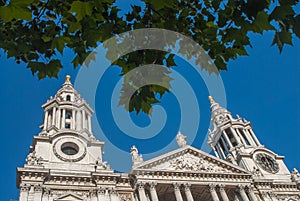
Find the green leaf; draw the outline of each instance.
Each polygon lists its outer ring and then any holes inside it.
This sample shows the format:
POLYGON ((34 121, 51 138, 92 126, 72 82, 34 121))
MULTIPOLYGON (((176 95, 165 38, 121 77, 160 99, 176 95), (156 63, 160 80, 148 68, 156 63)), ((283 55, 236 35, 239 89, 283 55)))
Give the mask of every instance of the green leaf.
POLYGON ((8 22, 12 20, 13 19, 27 20, 31 20, 32 18, 32 13, 30 9, 26 7, 28 7, 34 0, 23 0, 25 1, 19 0, 12 0, 8 6, 4 6, 0 7, 0 18, 1 18, 6 22, 8 22))
POLYGON ((93 13, 92 12, 93 7, 91 2, 84 2, 78 1, 74 1, 71 6, 70 12, 74 12, 76 13, 76 17, 79 22, 83 17, 87 15, 88 16, 89 16, 93 13))
POLYGON ((167 66, 167 67, 176 66, 176 64, 174 60, 174 56, 176 56, 174 54, 170 54, 166 60, 167 66))
POLYGON ((251 28, 253 32, 261 33, 266 30, 274 30, 274 27, 269 23, 268 18, 268 14, 263 11, 261 11, 257 14, 256 18, 253 23, 251 28))
POLYGON ((213 21, 210 21, 206 23, 206 26, 210 28, 213 27, 215 27, 215 25, 213 21))
POLYGON ((154 7, 156 10, 159 10, 165 7, 172 7, 174 2, 174 0, 152 0, 150 1, 149 1, 154 7))
POLYGON ((42 62, 36 62, 30 61, 28 64, 27 68, 30 68, 33 75, 36 73, 37 73, 38 79, 42 79, 46 77, 47 76, 51 78, 52 77, 57 77, 59 71, 62 67, 62 65, 60 61, 58 60, 51 60, 50 62, 46 64, 42 62))
POLYGON ((297 15, 295 18, 295 22, 294 29, 293 27, 294 32, 299 39, 300 37, 300 15, 297 15))
POLYGON ((81 24, 79 23, 74 22, 70 23, 68 31, 71 33, 77 31, 77 30, 81 30, 82 28, 81 24))
POLYGON ((277 6, 270 15, 269 18, 269 20, 275 19, 276 20, 282 20, 286 18, 286 16, 290 15, 294 15, 294 11, 292 7, 287 5, 280 5, 282 6, 277 6))
POLYGON ((275 45, 275 43, 278 47, 280 52, 282 52, 282 51, 284 44, 294 45, 292 43, 292 37, 291 33, 286 31, 281 31, 283 32, 276 32, 273 40, 272 45, 275 45))
POLYGON ((51 38, 47 36, 43 36, 41 37, 44 42, 48 42, 52 39, 51 38))
POLYGON ((70 38, 65 36, 60 36, 62 37, 58 37, 53 40, 51 45, 51 49, 54 50, 55 48, 62 54, 63 54, 63 50, 65 46, 65 44, 70 42, 70 38))
POLYGON ((286 31, 281 31, 283 32, 279 32, 279 37, 283 44, 286 44, 293 45, 292 42, 292 36, 290 32, 286 31))

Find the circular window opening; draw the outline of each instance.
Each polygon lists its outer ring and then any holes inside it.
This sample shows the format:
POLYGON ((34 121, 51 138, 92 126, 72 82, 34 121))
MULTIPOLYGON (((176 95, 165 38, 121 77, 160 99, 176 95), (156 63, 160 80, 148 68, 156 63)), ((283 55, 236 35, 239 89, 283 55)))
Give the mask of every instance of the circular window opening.
POLYGON ((72 142, 65 142, 67 143, 63 143, 61 147, 62 152, 67 155, 74 155, 78 153, 79 149, 78 145, 72 142))

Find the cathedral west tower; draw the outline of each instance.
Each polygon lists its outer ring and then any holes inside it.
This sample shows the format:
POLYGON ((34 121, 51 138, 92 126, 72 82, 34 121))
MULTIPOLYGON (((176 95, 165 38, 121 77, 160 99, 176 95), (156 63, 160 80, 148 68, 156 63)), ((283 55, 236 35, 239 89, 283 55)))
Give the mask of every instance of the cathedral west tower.
POLYGON ((102 160, 104 143, 97 140, 93 135, 91 123, 91 118, 93 111, 86 102, 74 88, 70 81, 70 76, 66 76, 65 82, 53 98, 52 96, 43 106, 44 112, 44 121, 39 134, 33 138, 33 144, 30 148, 30 152, 26 159, 26 163, 23 168, 17 168, 17 186, 20 187, 20 201, 45 201, 68 200, 73 201, 86 200, 95 201, 99 200, 116 201, 122 196, 129 197, 133 196, 128 177, 126 174, 115 174, 108 164, 102 160))

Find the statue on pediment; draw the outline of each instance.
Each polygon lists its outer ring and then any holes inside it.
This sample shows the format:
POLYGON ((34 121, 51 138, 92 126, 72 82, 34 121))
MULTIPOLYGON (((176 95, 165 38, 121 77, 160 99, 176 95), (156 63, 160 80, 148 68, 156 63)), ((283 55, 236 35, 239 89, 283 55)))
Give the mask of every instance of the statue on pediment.
POLYGON ((183 134, 179 131, 176 137, 176 140, 179 146, 179 147, 183 147, 186 146, 186 136, 182 135, 183 134))
POLYGON ((38 157, 36 156, 36 152, 34 151, 30 153, 29 153, 26 159, 27 164, 30 165, 42 165, 42 157, 38 157))
POLYGON ((136 165, 142 162, 143 162, 143 158, 141 154, 138 154, 138 149, 133 145, 131 148, 130 152, 132 156, 132 161, 133 165, 136 165))

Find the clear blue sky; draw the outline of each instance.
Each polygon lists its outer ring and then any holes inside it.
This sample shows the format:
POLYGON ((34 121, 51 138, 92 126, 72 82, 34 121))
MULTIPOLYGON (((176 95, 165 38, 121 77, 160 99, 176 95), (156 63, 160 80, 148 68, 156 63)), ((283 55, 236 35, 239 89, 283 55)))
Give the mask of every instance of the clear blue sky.
MULTIPOLYGON (((264 145, 280 155, 286 156, 285 161, 290 170, 294 167, 300 168, 299 154, 300 150, 300 83, 299 79, 300 71, 300 39, 294 39, 294 47, 285 46, 281 55, 276 47, 270 47, 272 40, 272 34, 266 33, 262 35, 251 35, 251 40, 254 48, 249 48, 249 57, 240 57, 236 60, 229 63, 228 70, 221 73, 226 92, 228 110, 243 117, 252 122, 255 133, 264 145)), ((1 148, 2 158, 1 163, 0 200, 18 199, 18 191, 15 186, 16 178, 16 167, 21 167, 25 163, 25 159, 29 151, 29 147, 32 143, 33 136, 38 134, 43 118, 43 111, 41 106, 49 97, 54 95, 64 81, 65 75, 70 74, 74 80, 77 72, 68 62, 64 60, 64 68, 59 75, 59 79, 46 79, 39 81, 36 76, 32 76, 30 70, 25 68, 24 64, 17 65, 12 59, 7 60, 3 54, 0 58, 2 72, 0 76, 1 83, 0 87, 1 95, 1 131, 2 135, 1 148)), ((179 71, 188 80, 195 90, 200 103, 201 115, 200 128, 196 138, 193 142, 194 146, 200 148, 209 125, 209 104, 207 100, 208 92, 200 77, 196 77, 193 71, 186 67, 182 61, 178 61, 181 65, 179 71)), ((96 103, 96 115, 104 116, 105 130, 112 131, 116 129, 114 124, 105 118, 107 114, 99 97, 103 93, 108 93, 118 79, 118 69, 112 69, 103 79, 98 87, 96 100, 100 100, 96 103)), ((167 108, 168 116, 171 120, 164 130, 165 135, 174 135, 178 126, 176 116, 177 112, 173 110, 178 105, 174 96, 170 94, 163 97, 161 105, 167 108)), ((134 121, 141 126, 148 126, 149 118, 145 115, 137 116, 131 115, 134 121)), ((139 148, 141 153, 148 152, 154 144, 147 144, 139 148)), ((105 158, 109 163, 112 159, 108 158, 109 154, 105 158)), ((107 153, 115 151, 104 149, 107 153)), ((156 147, 164 144, 163 140, 156 147)), ((70 56, 66 53, 66 59, 70 56)))

